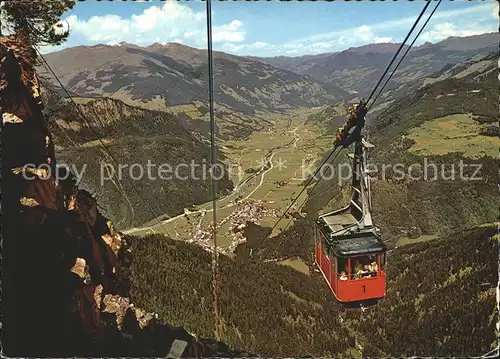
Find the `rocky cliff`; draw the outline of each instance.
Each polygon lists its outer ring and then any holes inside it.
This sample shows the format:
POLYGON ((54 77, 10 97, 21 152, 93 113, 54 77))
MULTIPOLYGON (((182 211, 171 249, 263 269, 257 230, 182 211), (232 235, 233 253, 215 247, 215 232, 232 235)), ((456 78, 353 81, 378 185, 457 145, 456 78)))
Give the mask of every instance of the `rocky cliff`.
POLYGON ((38 81, 33 66, 36 57, 32 50, 23 46, 19 39, 0 37, 1 76, 0 81, 0 110, 3 120, 1 133, 2 155, 2 305, 2 352, 9 356, 166 356, 170 357, 223 356, 239 356, 248 354, 232 351, 224 344, 208 340, 199 340, 182 328, 175 328, 159 320, 157 315, 135 307, 128 295, 129 287, 128 272, 133 256, 126 240, 98 210, 96 201, 90 193, 77 187, 72 177, 56 166, 52 138, 42 113, 42 105, 38 81))

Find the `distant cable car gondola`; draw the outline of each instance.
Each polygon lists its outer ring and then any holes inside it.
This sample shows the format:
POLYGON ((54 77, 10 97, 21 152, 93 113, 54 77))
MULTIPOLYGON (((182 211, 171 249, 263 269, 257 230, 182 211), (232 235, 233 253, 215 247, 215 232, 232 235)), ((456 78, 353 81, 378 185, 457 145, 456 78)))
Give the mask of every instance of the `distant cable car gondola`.
POLYGON ((351 112, 351 116, 346 126, 339 129, 335 142, 336 146, 342 145, 346 147, 354 142, 354 151, 352 171, 352 197, 349 205, 344 208, 322 215, 317 219, 315 229, 315 261, 337 300, 345 303, 384 298, 386 291, 386 280, 385 265, 386 247, 381 238, 379 229, 373 225, 370 210, 370 185, 366 168, 365 148, 374 147, 362 138, 362 130, 364 126, 366 110, 365 104, 362 102, 351 112))

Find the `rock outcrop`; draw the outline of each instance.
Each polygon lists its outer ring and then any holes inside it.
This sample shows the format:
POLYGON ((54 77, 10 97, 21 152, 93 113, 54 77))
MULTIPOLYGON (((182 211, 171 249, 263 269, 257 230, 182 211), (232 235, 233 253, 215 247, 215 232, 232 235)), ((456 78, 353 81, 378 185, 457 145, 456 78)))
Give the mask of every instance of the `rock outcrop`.
POLYGON ((1 76, 0 81, 0 109, 3 121, 1 134, 2 154, 2 337, 3 353, 8 356, 100 356, 166 356, 170 357, 227 356, 249 356, 244 353, 232 351, 223 343, 197 339, 182 328, 175 328, 159 320, 157 315, 135 307, 129 297, 128 271, 133 257, 126 240, 99 211, 96 201, 90 193, 77 187, 72 176, 56 166, 53 141, 42 113, 42 104, 37 76, 33 68, 33 62, 36 57, 31 49, 22 46, 16 38, 0 37, 1 76))

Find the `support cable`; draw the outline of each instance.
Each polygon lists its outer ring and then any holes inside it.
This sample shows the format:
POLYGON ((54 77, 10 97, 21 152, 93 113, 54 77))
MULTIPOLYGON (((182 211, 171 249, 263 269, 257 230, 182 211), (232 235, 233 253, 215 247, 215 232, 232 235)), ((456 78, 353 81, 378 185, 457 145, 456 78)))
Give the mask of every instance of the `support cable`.
MULTIPOLYGON (((302 208, 307 202, 311 195, 319 184, 323 178, 321 177, 314 185, 306 198, 302 201, 301 205, 297 208, 297 213, 299 213, 302 208)), ((277 244, 278 241, 274 241, 270 246, 265 253, 262 258, 262 260, 265 260, 277 244)), ((284 233, 285 231, 290 225, 293 221, 294 218, 292 217, 281 231, 281 233, 284 233)), ((339 151, 335 157, 331 160, 332 165, 338 155, 342 151, 339 151)), ((299 193, 299 195, 296 199, 301 195, 299 193)), ((272 234, 272 229, 271 232, 272 234)))
MULTIPOLYGON (((113 155, 106 146, 102 140, 100 135, 93 127, 88 119, 80 108, 76 103, 69 92, 63 84, 52 68, 37 48, 35 49, 41 59, 43 64, 46 68, 52 75, 58 83, 62 90, 66 93, 67 97, 72 103, 76 109, 80 116, 88 127, 94 134, 99 142, 104 153, 109 156, 118 167, 121 168, 113 155)), ((121 174, 122 173, 128 181, 139 197, 144 203, 148 208, 148 209, 153 216, 158 222, 164 233, 167 234, 168 232, 159 218, 160 217, 147 201, 144 198, 133 183, 133 182, 122 170, 121 174)))
MULTIPOLYGON (((301 195, 307 188, 311 182, 315 179, 317 174, 330 159, 333 155, 331 162, 333 163, 340 153, 341 151, 336 150, 343 147, 337 147, 332 150, 330 154, 324 162, 318 167, 313 175, 309 179, 303 187, 303 188, 275 223, 271 229, 269 235, 263 238, 253 250, 257 250, 264 242, 269 236, 279 223, 285 216, 301 195), (333 156, 336 151, 338 152, 333 156)), ((317 186, 321 179, 314 184, 312 191, 317 186)), ((246 264, 250 257, 249 257, 240 265, 242 266, 246 264)))
POLYGON ((419 15, 409 32, 393 57, 391 61, 385 70, 383 74, 375 86, 368 99, 365 104, 369 104, 368 103, 378 88, 378 87, 387 73, 404 46, 406 42, 414 30, 416 26, 427 9, 431 3, 431 2, 432 1, 428 0, 427 3, 419 15))
MULTIPOLYGON (((415 22, 401 45, 389 64, 381 77, 375 86, 368 99, 366 102, 367 105, 373 95, 377 90, 383 79, 387 73, 407 41, 413 31, 430 4, 430 0, 429 0, 417 18, 415 22)), ((301 193, 305 190, 314 177, 315 177, 316 173, 308 182, 303 189, 296 198, 285 211, 272 228, 274 229, 287 212, 299 197, 301 193)), ((335 148, 325 161, 321 164, 316 172, 320 170, 329 159, 337 148, 335 148)), ((262 244, 265 238, 257 245, 256 249, 262 244)))
MULTIPOLYGON (((406 42, 411 35, 418 23, 429 6, 432 1, 428 0, 426 4, 415 21, 409 32, 395 54, 377 83, 374 88, 365 104, 368 104, 372 97, 374 95, 385 76, 388 72, 394 62, 404 46, 406 42)), ((311 177, 311 178, 300 193, 285 211, 272 228, 273 230, 299 197, 300 197, 301 193, 305 190, 316 174, 328 161, 337 148, 335 148, 332 152, 327 158, 319 167, 314 176, 311 177)), ((259 248, 265 240, 267 236, 261 240, 254 250, 259 248)), ((319 181, 318 181, 313 188, 318 185, 319 181)), ((249 258, 242 263, 245 264, 249 258)))
POLYGON ((211 150, 210 154, 211 164, 211 178, 212 200, 213 223, 212 228, 213 247, 212 270, 213 304, 213 309, 215 317, 215 336, 217 340, 220 340, 220 323, 218 303, 218 257, 217 240, 216 236, 217 232, 216 201, 216 178, 215 180, 216 158, 215 131, 214 96, 214 87, 213 60, 212 39, 211 0, 206 0, 207 30, 208 54, 208 72, 209 94, 210 135, 210 144, 211 150))
POLYGON ((405 52, 400 59, 393 70, 390 75, 384 83, 382 87, 378 93, 373 100, 372 104, 368 107, 368 111, 373 107, 376 101, 381 94, 388 83, 410 50, 422 32, 425 28, 427 24, 443 0, 439 0, 439 1, 429 16, 424 24, 415 37, 412 42, 407 48, 405 52))

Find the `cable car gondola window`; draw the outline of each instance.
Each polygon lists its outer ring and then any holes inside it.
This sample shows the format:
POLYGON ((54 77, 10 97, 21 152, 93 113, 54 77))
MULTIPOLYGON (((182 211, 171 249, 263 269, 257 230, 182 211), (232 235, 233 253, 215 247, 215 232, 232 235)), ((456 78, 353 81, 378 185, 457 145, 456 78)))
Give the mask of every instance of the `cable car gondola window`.
POLYGON ((348 258, 344 257, 335 257, 337 260, 337 268, 336 272, 340 277, 343 271, 347 277, 348 271, 348 258))
POLYGON ((376 256, 372 255, 365 255, 361 256, 356 256, 351 258, 351 279, 357 279, 369 277, 376 277, 378 273, 378 269, 377 260, 376 256))
POLYGON ((324 256, 328 257, 328 250, 325 239, 323 235, 321 235, 321 244, 322 252, 324 256))

